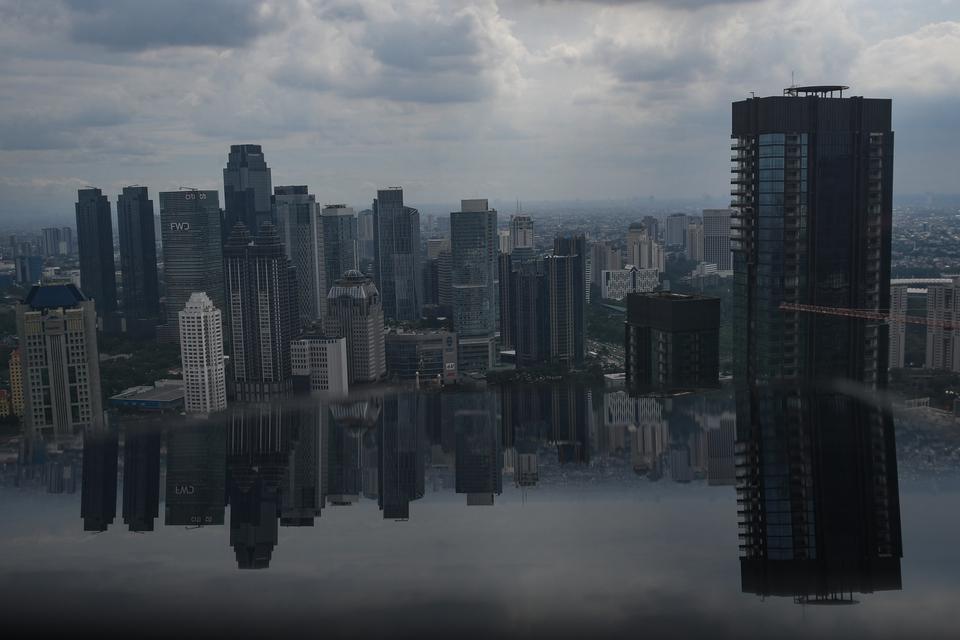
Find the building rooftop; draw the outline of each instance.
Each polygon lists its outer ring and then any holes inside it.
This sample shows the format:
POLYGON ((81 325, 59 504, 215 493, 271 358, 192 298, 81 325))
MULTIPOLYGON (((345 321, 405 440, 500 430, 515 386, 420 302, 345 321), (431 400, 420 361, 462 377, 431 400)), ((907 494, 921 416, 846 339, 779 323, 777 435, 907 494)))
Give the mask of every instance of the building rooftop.
POLYGON ((45 309, 50 308, 73 307, 88 299, 73 283, 68 284, 42 285, 34 285, 22 302, 34 309, 45 309))

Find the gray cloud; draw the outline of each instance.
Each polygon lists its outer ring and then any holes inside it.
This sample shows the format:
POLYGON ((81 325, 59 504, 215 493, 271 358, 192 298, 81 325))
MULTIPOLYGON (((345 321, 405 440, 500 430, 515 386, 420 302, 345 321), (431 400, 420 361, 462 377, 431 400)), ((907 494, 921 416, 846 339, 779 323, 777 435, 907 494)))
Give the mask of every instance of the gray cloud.
POLYGON ((201 3, 188 0, 125 0, 119 3, 106 0, 66 0, 70 35, 76 42, 96 45, 120 51, 141 51, 155 48, 208 46, 229 48, 249 45, 257 38, 282 26, 281 15, 262 0, 205 0, 201 3))

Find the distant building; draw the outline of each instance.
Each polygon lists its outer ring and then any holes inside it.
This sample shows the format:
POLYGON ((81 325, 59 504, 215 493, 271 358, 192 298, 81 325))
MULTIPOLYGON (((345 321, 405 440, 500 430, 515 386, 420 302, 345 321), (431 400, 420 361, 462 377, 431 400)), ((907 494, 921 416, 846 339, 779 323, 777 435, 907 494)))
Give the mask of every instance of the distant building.
MULTIPOLYGON (((321 218, 323 245, 321 253, 326 291, 348 271, 359 269, 358 242, 358 219, 353 209, 342 204, 325 205, 321 212, 321 218)), ((325 306, 326 300, 325 294, 322 298, 325 306)))
POLYGON ((544 258, 548 287, 548 306, 550 350, 550 358, 552 362, 575 366, 582 363, 584 355, 585 315, 588 300, 586 292, 586 269, 587 249, 584 235, 558 236, 555 240, 554 255, 544 258))
POLYGON ((167 455, 166 461, 165 512, 164 525, 169 526, 200 526, 223 525, 225 520, 226 471, 226 432, 223 424, 204 421, 193 421, 168 432, 166 440, 167 455))
POLYGON ((624 267, 620 251, 608 242, 604 241, 597 241, 590 244, 591 285, 602 286, 604 271, 617 271, 624 267))
POLYGON ((323 231, 320 219, 320 212, 314 195, 308 193, 307 185, 275 186, 272 198, 273 214, 284 250, 295 271, 297 280, 299 321, 303 327, 322 318, 326 307, 326 295, 330 286, 323 268, 323 231))
POLYGON ((346 338, 342 337, 328 337, 319 333, 307 333, 291 342, 291 365, 294 378, 294 389, 299 393, 314 394, 325 397, 343 397, 349 394, 349 370, 346 338))
POLYGON ((151 386, 139 386, 131 387, 109 398, 108 402, 111 407, 127 411, 151 413, 180 412, 184 407, 184 385, 182 380, 162 380, 156 382, 151 386))
POLYGON ((43 257, 36 255, 20 255, 15 257, 16 279, 21 286, 28 286, 41 283, 43 273, 43 257))
POLYGON ((222 310, 226 309, 222 244, 218 195, 216 191, 181 190, 159 194, 165 289, 166 329, 162 336, 167 341, 173 342, 179 339, 179 311, 183 309, 193 293, 199 291, 205 292, 215 307, 222 310))
POLYGON ((98 316, 102 318, 117 310, 117 292, 113 244, 113 231, 110 205, 108 199, 96 188, 78 189, 78 200, 76 204, 76 216, 79 246, 79 261, 83 288, 86 295, 94 301, 98 316))
POLYGON ((487 199, 461 200, 461 211, 450 213, 451 237, 453 312, 454 326, 458 339, 458 363, 461 371, 484 373, 494 365, 495 346, 497 291, 497 211, 489 208, 487 199))
POLYGON ((26 424, 30 433, 46 437, 69 437, 82 429, 103 427, 103 412, 100 384, 99 355, 97 345, 96 314, 94 304, 73 285, 39 285, 33 287, 22 302, 16 306, 19 343, 22 356, 22 376, 26 424))
POLYGON ((455 412, 453 419, 456 438, 455 461, 455 491, 459 494, 466 494, 467 506, 490 506, 494 504, 494 497, 502 492, 502 450, 499 443, 499 431, 490 410, 464 408, 455 412))
POLYGON ((60 230, 60 255, 72 255, 75 253, 76 249, 74 237, 74 230, 70 227, 62 227, 60 230))
POLYGON ((375 257, 375 245, 374 216, 373 211, 368 208, 359 212, 357 219, 358 257, 358 267, 361 271, 366 272, 364 268, 367 263, 373 264, 375 257))
POLYGON ((255 403, 292 392, 290 356, 290 342, 299 331, 298 296, 295 272, 286 256, 275 227, 267 221, 253 238, 242 223, 236 224, 224 248, 230 314, 229 318, 232 354, 231 361, 234 383, 238 400, 255 403))
POLYGON ((926 355, 925 364, 926 368, 954 371, 960 371, 960 330, 951 328, 960 324, 960 278, 955 278, 951 284, 929 284, 927 290, 927 321, 926 355))
POLYGON ((215 307, 211 299, 204 292, 194 292, 179 314, 180 339, 185 409, 187 413, 209 414, 224 410, 227 406, 223 340, 223 323, 220 310, 215 307))
POLYGON ((395 330, 387 333, 385 337, 385 350, 388 375, 404 380, 418 380, 424 383, 439 382, 446 384, 456 382, 458 374, 458 362, 457 333, 442 330, 430 331, 401 331, 395 330))
POLYGON ((11 410, 13 414, 18 417, 23 417, 24 412, 23 373, 22 369, 20 347, 11 350, 8 367, 10 383, 10 396, 11 410))
MULTIPOLYGON (((890 291, 889 353, 889 368, 903 368, 905 364, 906 338, 907 324, 905 320, 909 307, 909 284, 891 284, 890 291)), ((930 332, 933 327, 928 327, 926 331, 930 332)))
POLYGON ((45 257, 57 256, 60 255, 61 235, 61 229, 55 227, 51 228, 44 228, 41 230, 42 236, 42 252, 45 257))
POLYGON ((732 271, 732 257, 730 239, 730 219, 732 211, 728 209, 707 209, 702 211, 703 217, 703 240, 704 244, 703 261, 709 263, 716 264, 719 271, 732 271))
POLYGON ((687 389, 717 386, 719 371, 719 345, 720 299, 665 292, 643 294, 632 294, 628 296, 625 349, 627 382, 632 388, 687 389))
POLYGON ((384 318, 394 321, 415 321, 420 318, 421 282, 420 234, 418 210, 404 205, 402 188, 379 189, 373 203, 375 242, 375 260, 374 281, 382 297, 384 318))
POLYGON ((701 262, 704 260, 705 241, 703 221, 695 219, 689 219, 686 231, 685 256, 690 260, 701 262))
POLYGON ((532 249, 534 246, 534 225, 531 217, 524 215, 513 215, 510 221, 510 239, 511 251, 518 248, 525 248, 532 249))
POLYGON ((149 325, 156 325, 160 312, 160 300, 157 265, 154 209, 153 201, 149 199, 146 187, 131 186, 125 187, 117 199, 117 215, 119 239, 123 310, 127 321, 127 330, 137 333, 140 327, 131 325, 144 320, 149 325))
POLYGON ((272 182, 271 171, 265 161, 261 145, 249 144, 231 145, 226 166, 223 171, 224 191, 224 212, 222 230, 224 241, 237 222, 243 222, 248 229, 258 230, 262 223, 268 221, 273 222, 271 208, 271 188, 272 182))
POLYGON ((385 376, 386 370, 384 346, 384 317, 379 291, 370 277, 355 270, 348 272, 334 284, 328 295, 329 313, 324 323, 328 336, 346 338, 349 383, 377 381, 385 376))
POLYGON ((660 286, 660 272, 655 269, 639 269, 632 265, 628 265, 624 268, 616 271, 606 270, 601 273, 601 290, 603 299, 614 300, 623 300, 629 293, 652 292, 660 286))
POLYGON ((642 223, 632 223, 629 228, 627 234, 627 241, 626 262, 642 269, 656 269, 662 272, 665 268, 665 254, 662 246, 642 223))
POLYGON ((664 243, 669 247, 684 249, 686 246, 686 235, 688 224, 688 218, 686 214, 680 213, 674 213, 667 217, 665 223, 665 232, 664 243))

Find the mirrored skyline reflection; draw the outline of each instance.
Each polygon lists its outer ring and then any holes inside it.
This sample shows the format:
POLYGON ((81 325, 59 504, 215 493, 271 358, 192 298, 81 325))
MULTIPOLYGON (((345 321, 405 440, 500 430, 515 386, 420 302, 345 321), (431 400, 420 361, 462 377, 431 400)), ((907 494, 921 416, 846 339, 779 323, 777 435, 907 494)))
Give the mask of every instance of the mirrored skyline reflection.
MULTIPOLYGON (((927 495, 911 485, 911 498, 903 498, 905 562, 901 576, 895 451, 884 423, 821 420, 818 432, 782 429, 762 440, 754 432, 736 433, 736 400, 731 388, 705 394, 633 398, 621 391, 556 383, 469 392, 394 392, 339 404, 250 406, 207 421, 114 419, 114 432, 80 440, 59 450, 33 446, 32 457, 4 470, 3 503, 16 517, 0 524, 0 539, 12 552, 1 563, 0 594, 33 612, 54 579, 68 597, 54 606, 67 619, 103 609, 94 592, 131 602, 121 615, 148 614, 175 603, 191 621, 243 603, 242 609, 280 603, 330 621, 357 609, 355 597, 412 631, 422 628, 424 610, 436 611, 438 629, 457 629, 462 615, 490 612, 491 632, 510 630, 512 624, 612 633, 637 624, 659 632, 701 633, 697 620, 722 623, 719 636, 733 635, 745 613, 752 621, 747 636, 780 627, 784 616, 798 621, 795 636, 876 628, 878 635, 893 635, 879 621, 930 595, 957 594, 957 579, 937 558, 957 560, 946 520, 931 529, 927 495), (771 530, 786 517, 773 501, 775 462, 806 455, 803 473, 790 481, 810 498, 787 503, 791 536, 807 526, 803 559, 772 554, 771 530), (767 522, 767 555, 742 556, 745 476, 753 466, 767 480, 758 515, 767 522), (262 569, 270 590, 237 579, 237 569, 262 569), (857 604, 840 614, 810 604, 836 601, 857 604), (880 510, 879 480, 885 481, 887 506, 880 510), (858 424, 857 429, 828 429, 829 424, 858 424), (513 611, 514 602, 529 600, 529 608, 513 611), (870 551, 884 546, 889 561, 870 551), (744 455, 751 441, 758 456, 744 455)), ((941 482, 937 516, 957 522, 958 488, 941 482)), ((804 399, 808 411, 841 411, 843 398, 804 399)), ((264 625, 244 609, 230 620, 264 625)), ((932 633, 946 629, 934 614, 925 622, 932 633)), ((379 630, 373 617, 358 624, 360 632, 379 630)), ((352 628, 341 618, 334 628, 352 628)))

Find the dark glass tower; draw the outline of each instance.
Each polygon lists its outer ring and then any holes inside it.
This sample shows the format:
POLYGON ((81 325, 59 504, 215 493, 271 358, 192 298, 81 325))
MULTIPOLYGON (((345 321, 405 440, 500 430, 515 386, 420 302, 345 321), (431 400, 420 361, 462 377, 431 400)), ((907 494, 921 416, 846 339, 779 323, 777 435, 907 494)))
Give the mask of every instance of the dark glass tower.
POLYGON ((250 229, 259 229, 262 223, 267 221, 276 222, 272 219, 271 206, 272 182, 270 169, 267 165, 260 145, 244 144, 230 146, 227 165, 223 172, 225 207, 223 233, 225 239, 237 222, 242 222, 250 229))
POLYGON ((275 227, 267 221, 261 228, 259 235, 252 239, 243 223, 237 223, 224 249, 227 276, 233 373, 238 400, 258 401, 285 394, 293 390, 290 356, 290 342, 299 329, 296 274, 285 253, 275 227))
POLYGON ((81 513, 84 531, 104 532, 113 522, 116 515, 118 460, 118 439, 116 433, 97 430, 84 435, 81 496, 81 513))
POLYGON ((81 274, 81 288, 88 297, 94 300, 98 316, 103 316, 117 310, 117 292, 113 246, 113 232, 110 205, 108 199, 96 188, 78 189, 78 201, 76 205, 76 215, 80 270, 81 274))
POLYGON ((408 520, 410 502, 423 497, 425 492, 425 463, 423 454, 422 419, 418 412, 418 397, 412 393, 400 393, 386 396, 383 405, 383 419, 377 434, 379 441, 378 503, 385 519, 408 520))
POLYGON ((374 279, 383 300, 384 319, 398 321, 415 321, 419 319, 422 281, 421 272, 419 213, 417 209, 404 206, 402 188, 378 189, 377 198, 373 202, 375 245, 375 256, 374 279))
POLYGON ((225 310, 224 279, 218 196, 216 191, 183 190, 172 192, 161 192, 159 196, 166 296, 165 300, 167 323, 165 338, 175 341, 179 340, 179 313, 183 308, 193 292, 205 292, 218 309, 225 310))
POLYGON ((124 523, 128 525, 130 531, 141 532, 154 530, 154 521, 159 516, 161 431, 159 424, 146 423, 146 424, 135 423, 128 426, 125 433, 122 511, 124 523))
POLYGON ((845 86, 792 87, 781 96, 749 99, 732 104, 733 174, 731 236, 734 273, 734 363, 737 398, 738 503, 740 515, 743 589, 750 592, 794 595, 802 600, 837 601, 846 593, 899 587, 900 529, 892 418, 879 403, 865 400, 887 384, 888 328, 876 321, 780 307, 784 304, 882 311, 889 307, 893 158, 890 99, 841 98, 845 86))
POLYGON ((153 200, 148 199, 147 187, 132 186, 125 187, 117 200, 117 213, 122 281, 122 295, 123 309, 129 324, 130 320, 151 319, 155 322, 159 315, 159 297, 154 210, 153 200))

